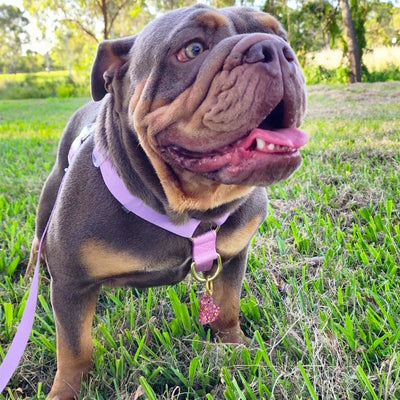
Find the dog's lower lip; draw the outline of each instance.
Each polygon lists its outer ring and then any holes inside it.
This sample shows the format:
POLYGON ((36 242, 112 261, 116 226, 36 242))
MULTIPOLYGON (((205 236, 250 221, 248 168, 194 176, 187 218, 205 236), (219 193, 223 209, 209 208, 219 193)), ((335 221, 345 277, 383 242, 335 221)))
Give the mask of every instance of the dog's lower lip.
POLYGON ((292 128, 278 129, 273 131, 256 128, 249 133, 246 137, 212 152, 194 152, 175 145, 166 146, 160 151, 171 161, 178 164, 186 169, 199 173, 209 173, 217 171, 228 166, 240 165, 245 159, 266 158, 274 158, 284 156, 299 156, 298 150, 308 142, 308 135, 297 128, 292 128))

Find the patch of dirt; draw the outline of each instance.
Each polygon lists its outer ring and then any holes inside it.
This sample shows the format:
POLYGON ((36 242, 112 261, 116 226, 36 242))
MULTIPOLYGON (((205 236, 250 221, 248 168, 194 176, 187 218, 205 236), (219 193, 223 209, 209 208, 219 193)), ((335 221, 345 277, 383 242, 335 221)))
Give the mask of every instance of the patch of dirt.
POLYGON ((390 103, 397 104, 400 100, 400 81, 395 81, 393 82, 359 83, 355 84, 335 86, 321 85, 308 86, 308 92, 309 96, 319 95, 328 98, 339 101, 341 100, 352 101, 361 101, 369 103, 376 103, 377 101, 381 104, 386 104, 390 103))

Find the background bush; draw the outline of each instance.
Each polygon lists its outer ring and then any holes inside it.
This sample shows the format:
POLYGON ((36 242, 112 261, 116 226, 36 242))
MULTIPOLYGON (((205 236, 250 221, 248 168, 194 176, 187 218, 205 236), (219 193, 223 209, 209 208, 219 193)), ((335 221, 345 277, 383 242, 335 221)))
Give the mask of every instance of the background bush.
POLYGON ((55 97, 59 97, 63 98, 67 97, 88 96, 90 92, 90 88, 89 83, 85 85, 76 82, 68 76, 67 71, 55 71, 51 72, 45 72, 25 74, 6 74, 0 75, 0 100, 11 99, 44 98, 55 97))

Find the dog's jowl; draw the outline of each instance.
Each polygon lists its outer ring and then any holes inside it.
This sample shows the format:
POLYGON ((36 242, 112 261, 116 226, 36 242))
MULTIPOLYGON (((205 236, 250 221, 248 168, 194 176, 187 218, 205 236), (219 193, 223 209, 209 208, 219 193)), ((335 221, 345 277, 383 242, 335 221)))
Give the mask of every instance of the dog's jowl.
POLYGON ((194 275, 207 277, 207 296, 203 316, 221 341, 231 343, 246 343, 239 324, 239 302, 249 243, 266 216, 267 200, 264 187, 289 177, 301 164, 300 148, 308 141, 307 135, 299 130, 306 108, 305 82, 296 57, 281 26, 272 16, 247 8, 216 9, 199 5, 170 12, 155 20, 136 36, 100 43, 93 66, 91 79, 93 101, 76 112, 66 128, 60 143, 56 163, 43 189, 37 215, 37 224, 29 268, 34 264, 39 244, 53 208, 53 212, 45 241, 43 257, 51 275, 52 301, 57 333, 57 371, 49 398, 62 400, 78 398, 82 375, 89 370, 92 362, 91 326, 101 285, 131 285, 139 288, 180 282, 193 269, 194 275))

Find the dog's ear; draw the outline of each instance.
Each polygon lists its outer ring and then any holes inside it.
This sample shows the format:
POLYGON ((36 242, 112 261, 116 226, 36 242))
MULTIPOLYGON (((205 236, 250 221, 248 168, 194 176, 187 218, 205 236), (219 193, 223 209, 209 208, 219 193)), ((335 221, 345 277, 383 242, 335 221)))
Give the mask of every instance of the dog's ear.
POLYGON ((93 100, 98 101, 102 99, 106 94, 108 92, 112 92, 112 86, 111 84, 117 70, 128 60, 129 52, 135 41, 136 36, 133 36, 114 40, 108 40, 101 42, 98 47, 96 56, 91 73, 91 91, 93 100))

